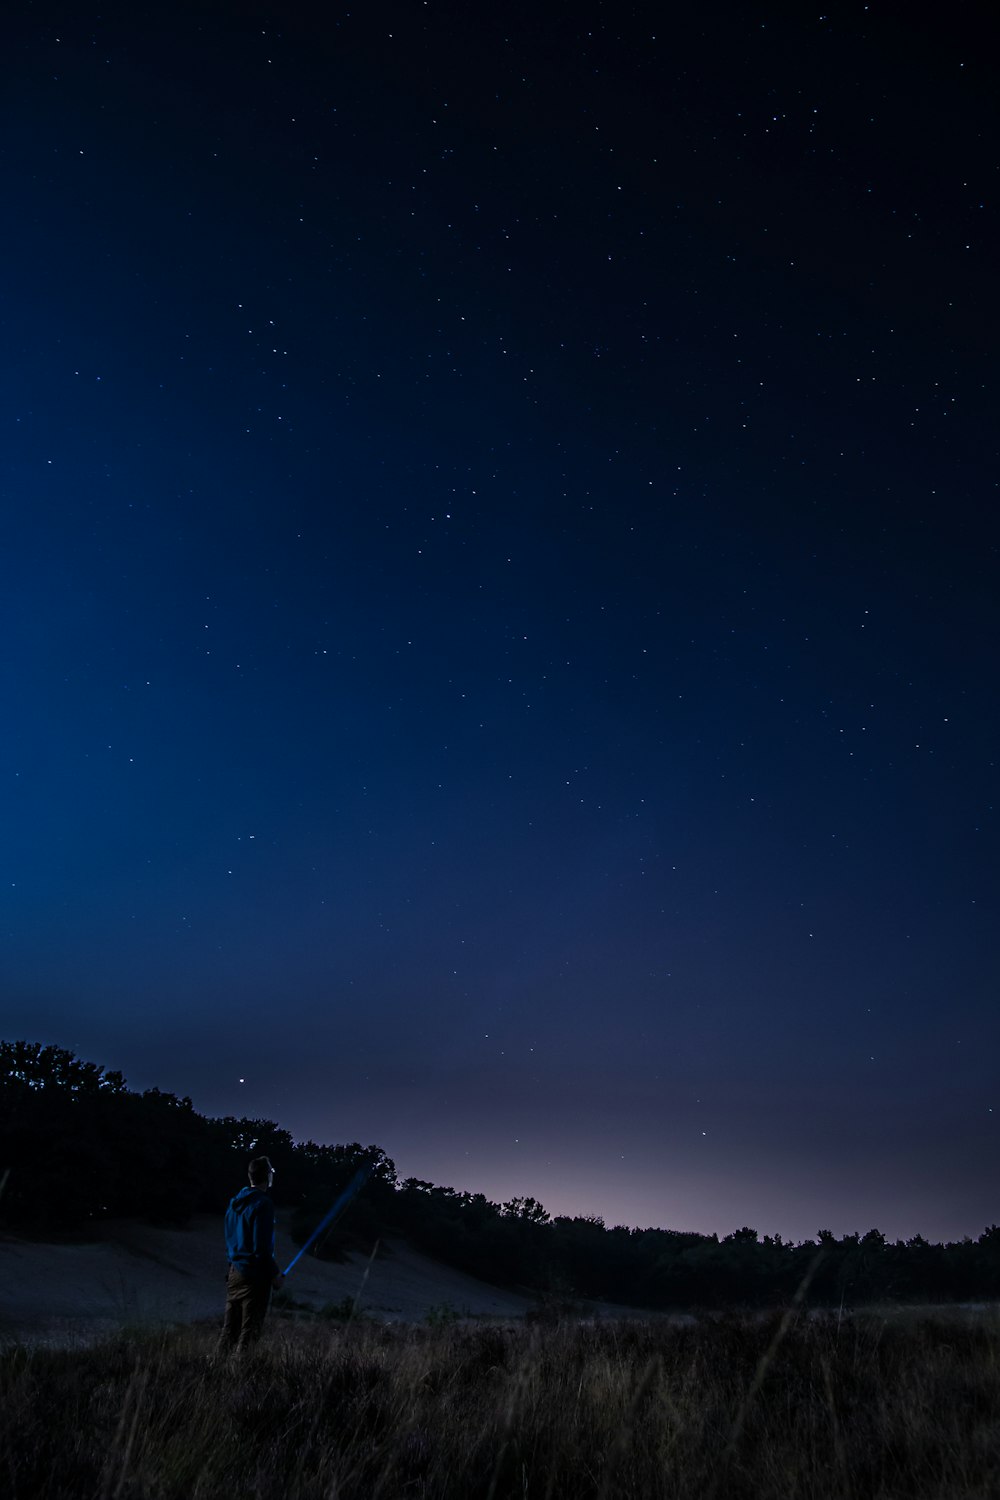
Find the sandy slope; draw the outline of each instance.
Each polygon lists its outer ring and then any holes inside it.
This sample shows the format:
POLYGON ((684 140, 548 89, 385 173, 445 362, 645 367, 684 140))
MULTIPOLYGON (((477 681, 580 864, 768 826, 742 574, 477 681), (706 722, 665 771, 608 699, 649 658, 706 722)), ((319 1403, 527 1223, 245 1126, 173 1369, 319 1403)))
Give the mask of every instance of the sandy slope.
MULTIPOLYGON (((127 1223, 107 1227, 100 1241, 84 1244, 40 1243, 9 1236, 0 1239, 0 1339, 59 1344, 83 1342, 127 1324, 181 1323, 221 1317, 224 1295, 225 1261, 221 1218, 200 1215, 189 1228, 177 1230, 127 1223)), ((343 1265, 302 1257, 285 1287, 295 1301, 317 1308, 360 1294, 361 1306, 370 1315, 385 1320, 421 1321, 431 1309, 446 1305, 460 1314, 520 1317, 531 1303, 527 1298, 488 1285, 425 1257, 400 1242, 392 1242, 370 1263, 365 1256, 353 1256, 343 1265)), ((282 1265, 293 1256, 294 1246, 278 1222, 278 1260, 282 1265)))

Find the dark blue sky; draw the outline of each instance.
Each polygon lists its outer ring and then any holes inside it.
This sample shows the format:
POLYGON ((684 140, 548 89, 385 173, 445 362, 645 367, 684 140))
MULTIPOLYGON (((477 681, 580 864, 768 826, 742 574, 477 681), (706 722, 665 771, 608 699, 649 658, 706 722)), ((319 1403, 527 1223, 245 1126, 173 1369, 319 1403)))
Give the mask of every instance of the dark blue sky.
POLYGON ((412 4, 14 6, 2 67, 2 326, 0 1008, 1 1034, 55 1042, 216 1113, 261 1115, 321 1141, 378 1141, 405 1175, 623 1222, 725 1232, 744 1223, 801 1238, 824 1228, 973 1236, 997 1217, 997 754, 996 123, 982 9, 957 5, 935 23, 854 3, 820 11, 714 3, 677 18, 657 6, 412 4))

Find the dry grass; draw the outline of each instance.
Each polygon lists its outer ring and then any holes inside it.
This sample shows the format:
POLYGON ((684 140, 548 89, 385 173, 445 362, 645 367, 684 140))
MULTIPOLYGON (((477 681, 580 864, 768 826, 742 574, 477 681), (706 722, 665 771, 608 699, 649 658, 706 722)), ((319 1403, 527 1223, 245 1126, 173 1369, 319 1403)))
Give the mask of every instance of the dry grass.
POLYGON ((655 1322, 415 1328, 271 1324, 265 1345, 244 1362, 213 1359, 213 1333, 193 1331, 157 1339, 135 1336, 83 1352, 13 1350, 0 1357, 0 1485, 9 1500, 254 1497, 258 1500, 510 1500, 584 1500, 588 1497, 849 1500, 996 1496, 1000 1460, 1000 1330, 991 1318, 972 1323, 785 1318, 727 1319, 686 1328, 655 1322))

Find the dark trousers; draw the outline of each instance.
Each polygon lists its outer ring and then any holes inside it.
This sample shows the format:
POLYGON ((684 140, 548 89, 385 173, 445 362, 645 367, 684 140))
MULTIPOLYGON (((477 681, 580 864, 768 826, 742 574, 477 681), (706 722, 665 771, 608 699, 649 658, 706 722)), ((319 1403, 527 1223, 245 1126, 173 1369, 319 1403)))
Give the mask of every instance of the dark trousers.
POLYGON ((222 1331, 220 1335, 220 1348, 243 1350, 255 1342, 260 1337, 270 1298, 270 1278, 265 1274, 243 1271, 231 1266, 227 1277, 227 1293, 222 1331))

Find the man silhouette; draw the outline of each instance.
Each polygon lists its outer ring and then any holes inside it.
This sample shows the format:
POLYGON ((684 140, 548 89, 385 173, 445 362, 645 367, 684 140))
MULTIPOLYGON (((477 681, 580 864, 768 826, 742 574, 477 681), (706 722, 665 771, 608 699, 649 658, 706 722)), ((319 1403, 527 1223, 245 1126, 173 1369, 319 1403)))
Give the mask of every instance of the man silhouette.
POLYGON ((274 1169, 266 1156, 253 1159, 249 1164, 249 1185, 230 1201, 225 1220, 225 1239, 229 1265, 224 1322, 220 1337, 220 1349, 244 1351, 260 1337, 272 1288, 279 1289, 284 1280, 274 1257, 274 1208, 268 1193, 274 1178, 274 1169))

